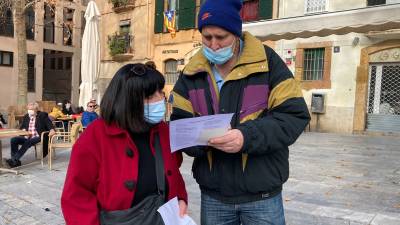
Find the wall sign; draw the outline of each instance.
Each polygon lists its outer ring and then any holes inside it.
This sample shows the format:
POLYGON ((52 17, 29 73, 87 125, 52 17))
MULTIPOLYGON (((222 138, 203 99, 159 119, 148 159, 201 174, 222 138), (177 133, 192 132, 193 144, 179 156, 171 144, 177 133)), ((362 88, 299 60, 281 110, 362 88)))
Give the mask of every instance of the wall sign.
POLYGON ((164 50, 163 49, 162 54, 174 54, 178 53, 178 50, 164 50))
POLYGON ((202 46, 202 43, 200 42, 196 43, 194 43, 193 46, 193 48, 200 47, 202 46))
POLYGON ((334 49, 334 53, 339 53, 340 51, 340 46, 334 46, 334 47, 333 51, 334 49))

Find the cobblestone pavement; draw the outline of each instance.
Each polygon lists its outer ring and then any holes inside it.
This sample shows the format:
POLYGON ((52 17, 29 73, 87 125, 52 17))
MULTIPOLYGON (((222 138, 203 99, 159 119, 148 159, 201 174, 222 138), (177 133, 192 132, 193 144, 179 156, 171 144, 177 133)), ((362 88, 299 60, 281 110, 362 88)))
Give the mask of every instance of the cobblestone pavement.
MULTIPOLYGON (((400 137, 384 137, 350 136, 333 134, 305 133, 290 150, 291 172, 290 178, 284 186, 284 201, 287 224, 293 225, 302 224, 310 225, 317 224, 325 225, 336 224, 364 225, 368 224, 381 225, 400 225, 400 137)), ((58 151, 53 171, 41 167, 40 163, 34 160, 33 150, 30 150, 23 159, 24 166, 19 169, 22 174, 18 175, 7 173, 0 174, 0 225, 60 225, 64 223, 60 207, 60 198, 70 151, 58 151)), ((189 210, 190 214, 199 224, 200 208, 200 195, 198 187, 191 175, 191 158, 185 158, 181 171, 186 181, 190 201, 189 210)), ((3 156, 10 156, 8 140, 3 140, 3 156)))

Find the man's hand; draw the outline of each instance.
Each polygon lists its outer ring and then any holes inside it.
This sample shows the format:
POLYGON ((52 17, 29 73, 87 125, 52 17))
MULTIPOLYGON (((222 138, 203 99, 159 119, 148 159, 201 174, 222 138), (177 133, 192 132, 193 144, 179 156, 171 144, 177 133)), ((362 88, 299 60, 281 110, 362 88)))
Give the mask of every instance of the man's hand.
POLYGON ((187 214, 187 205, 185 201, 183 200, 179 200, 179 213, 180 217, 185 217, 183 216, 187 214))
POLYGON ((213 138, 210 139, 208 143, 210 147, 211 146, 222 151, 229 153, 235 153, 239 152, 242 148, 243 147, 244 139, 243 135, 240 130, 236 129, 233 129, 228 131, 225 135, 219 137, 213 138))
POLYGON ((54 135, 55 134, 55 130, 53 129, 51 129, 49 133, 49 137, 54 135))

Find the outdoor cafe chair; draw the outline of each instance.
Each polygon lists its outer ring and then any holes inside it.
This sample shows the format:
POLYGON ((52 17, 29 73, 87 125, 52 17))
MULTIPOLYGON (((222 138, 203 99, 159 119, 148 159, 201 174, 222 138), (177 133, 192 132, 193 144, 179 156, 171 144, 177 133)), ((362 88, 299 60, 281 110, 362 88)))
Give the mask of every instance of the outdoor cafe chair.
POLYGON ((38 159, 38 153, 40 153, 41 160, 41 164, 43 168, 44 162, 43 157, 44 159, 44 153, 43 149, 44 147, 45 137, 47 137, 47 141, 49 140, 48 133, 49 135, 49 131, 44 131, 46 132, 42 132, 41 136, 41 140, 38 144, 34 145, 35 153, 35 158, 38 159), (45 136, 46 135, 48 136, 45 136))
POLYGON ((63 149, 67 148, 71 149, 74 144, 76 141, 79 135, 79 131, 82 127, 81 123, 73 123, 69 132, 56 132, 56 134, 51 137, 50 138, 49 145, 48 162, 49 170, 53 169, 52 168, 52 163, 55 153, 55 149, 59 148, 63 148, 63 149))

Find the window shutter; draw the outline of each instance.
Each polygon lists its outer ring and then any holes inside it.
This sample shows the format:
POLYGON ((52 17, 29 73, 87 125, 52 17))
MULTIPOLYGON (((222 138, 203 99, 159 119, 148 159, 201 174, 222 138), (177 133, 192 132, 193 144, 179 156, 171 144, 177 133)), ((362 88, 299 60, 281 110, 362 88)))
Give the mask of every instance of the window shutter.
POLYGON ((259 19, 259 2, 258 0, 256 1, 247 1, 243 2, 243 6, 242 9, 240 13, 243 21, 247 22, 250 21, 255 21, 259 19))
POLYGON ((164 9, 164 0, 156 0, 155 3, 155 15, 154 28, 154 32, 157 33, 162 33, 163 31, 164 17, 163 13, 164 9))
POLYGON ((273 5, 273 0, 259 0, 259 18, 262 19, 272 19, 273 5))
POLYGON ((195 28, 195 19, 196 11, 195 13, 196 5, 196 1, 192 0, 179 0, 178 19, 178 28, 179 30, 190 29, 195 28))

